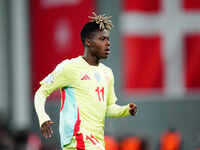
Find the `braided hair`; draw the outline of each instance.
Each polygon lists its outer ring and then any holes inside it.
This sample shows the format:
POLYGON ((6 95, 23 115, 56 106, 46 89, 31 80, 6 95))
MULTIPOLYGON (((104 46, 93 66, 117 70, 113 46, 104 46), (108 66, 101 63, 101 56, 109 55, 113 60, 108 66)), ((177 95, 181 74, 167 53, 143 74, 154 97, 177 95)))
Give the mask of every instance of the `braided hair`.
POLYGON ((84 25, 81 31, 81 40, 84 46, 85 44, 85 39, 88 38, 92 38, 94 34, 94 32, 99 31, 107 30, 110 31, 112 29, 113 25, 111 19, 110 21, 111 16, 106 16, 105 14, 101 15, 97 15, 94 11, 93 14, 92 12, 93 16, 89 16, 89 17, 91 20, 84 25))

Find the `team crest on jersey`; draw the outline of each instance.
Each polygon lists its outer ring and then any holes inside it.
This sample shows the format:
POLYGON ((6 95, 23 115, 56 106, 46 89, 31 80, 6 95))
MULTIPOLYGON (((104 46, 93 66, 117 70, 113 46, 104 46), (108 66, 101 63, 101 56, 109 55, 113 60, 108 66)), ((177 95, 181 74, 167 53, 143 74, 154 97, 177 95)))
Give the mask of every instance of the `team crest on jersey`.
POLYGON ((108 83, 110 80, 109 74, 107 73, 105 73, 105 78, 108 83))
POLYGON ((49 84, 53 82, 54 80, 54 75, 52 73, 48 75, 44 80, 45 83, 49 84))
POLYGON ((99 73, 96 72, 94 75, 95 79, 99 82, 100 82, 101 78, 99 73))

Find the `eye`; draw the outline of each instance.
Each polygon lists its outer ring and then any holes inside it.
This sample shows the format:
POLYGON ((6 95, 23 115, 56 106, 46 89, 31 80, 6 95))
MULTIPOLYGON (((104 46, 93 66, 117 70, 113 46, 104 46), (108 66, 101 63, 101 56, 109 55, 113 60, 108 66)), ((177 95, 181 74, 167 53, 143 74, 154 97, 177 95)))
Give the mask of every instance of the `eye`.
POLYGON ((105 41, 105 40, 110 41, 110 38, 108 37, 102 36, 104 37, 100 37, 100 40, 105 41))
POLYGON ((104 41, 105 39, 105 37, 100 37, 100 40, 104 41))

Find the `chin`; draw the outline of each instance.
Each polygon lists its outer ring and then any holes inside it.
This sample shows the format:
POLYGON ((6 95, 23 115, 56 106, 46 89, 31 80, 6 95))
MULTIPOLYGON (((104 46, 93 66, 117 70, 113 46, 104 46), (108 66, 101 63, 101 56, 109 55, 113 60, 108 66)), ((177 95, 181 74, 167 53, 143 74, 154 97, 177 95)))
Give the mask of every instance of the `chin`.
POLYGON ((101 59, 107 59, 109 57, 106 55, 104 56, 102 56, 101 59))
POLYGON ((98 58, 101 59, 107 59, 108 57, 108 55, 106 54, 102 54, 101 56, 100 54, 98 58))

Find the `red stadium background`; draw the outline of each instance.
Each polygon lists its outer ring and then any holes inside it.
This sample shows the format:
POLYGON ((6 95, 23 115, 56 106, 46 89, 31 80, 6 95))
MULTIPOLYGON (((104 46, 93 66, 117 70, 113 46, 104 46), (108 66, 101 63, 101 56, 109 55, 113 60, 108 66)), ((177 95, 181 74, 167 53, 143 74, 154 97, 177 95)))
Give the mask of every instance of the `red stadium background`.
POLYGON ((31 10, 30 14, 31 18, 30 23, 31 21, 31 41, 32 41, 31 45, 32 53, 31 52, 32 60, 32 84, 33 94, 39 86, 39 82, 49 73, 55 68, 58 63, 67 58, 75 57, 83 53, 83 47, 81 43, 80 32, 82 27, 88 20, 88 16, 92 16, 92 11, 95 11, 96 2, 93 0, 86 0, 88 1, 80 0, 56 0, 58 1, 50 0, 31 0, 30 5, 31 10))
MULTIPOLYGON (((130 93, 151 94, 156 92, 156 94, 178 95, 182 96, 191 92, 200 91, 200 49, 199 43, 200 41, 200 24, 194 22, 198 19, 196 14, 200 14, 200 2, 196 0, 183 0, 173 2, 174 6, 170 4, 173 1, 155 0, 121 0, 122 8, 121 12, 122 24, 122 33, 121 31, 123 62, 122 66, 123 74, 122 80, 123 82, 123 88, 125 92, 130 93), (176 23, 176 18, 184 18, 180 21, 176 23), (175 41, 171 40, 174 36, 175 41), (177 31, 177 34, 172 32, 177 31)), ((83 53, 83 49, 80 38, 80 30, 84 23, 88 21, 88 16, 90 16, 96 5, 96 1, 90 0, 76 0, 72 1, 68 0, 60 0, 56 1, 50 0, 31 0, 30 6, 31 8, 31 22, 32 76, 32 88, 34 93, 39 86, 39 82, 56 67, 56 64, 60 63, 63 59, 75 57, 83 53)))
POLYGON ((199 47, 200 39, 200 24, 197 20, 200 13, 200 1, 196 0, 166 1, 164 0, 122 0, 122 23, 123 59, 123 80, 124 78, 123 86, 126 93, 151 93, 155 91, 161 94, 164 93, 169 94, 180 94, 182 96, 191 92, 200 91, 200 45, 199 47), (172 41, 174 35, 176 40, 172 41))

